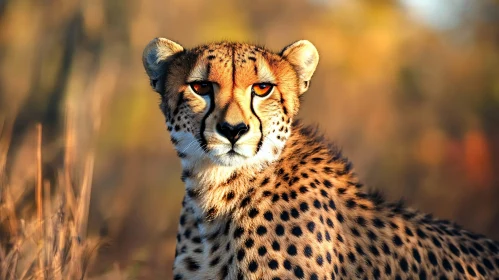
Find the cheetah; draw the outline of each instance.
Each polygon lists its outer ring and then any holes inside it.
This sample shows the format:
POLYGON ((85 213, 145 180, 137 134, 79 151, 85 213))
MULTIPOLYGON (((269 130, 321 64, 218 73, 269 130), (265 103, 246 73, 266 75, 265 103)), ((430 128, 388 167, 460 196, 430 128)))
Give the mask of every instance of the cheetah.
POLYGON ((211 43, 188 49, 168 39, 156 38, 145 47, 142 60, 152 87, 160 96, 160 108, 166 119, 166 125, 183 167, 181 179, 186 185, 179 222, 173 279, 311 279, 499 279, 499 243, 461 228, 453 223, 411 210, 399 203, 386 203, 378 193, 366 191, 348 161, 334 145, 330 144, 315 130, 292 119, 297 115, 302 94, 306 92, 319 60, 318 52, 312 43, 303 39, 286 47, 280 52, 273 52, 259 46, 234 42, 211 43))

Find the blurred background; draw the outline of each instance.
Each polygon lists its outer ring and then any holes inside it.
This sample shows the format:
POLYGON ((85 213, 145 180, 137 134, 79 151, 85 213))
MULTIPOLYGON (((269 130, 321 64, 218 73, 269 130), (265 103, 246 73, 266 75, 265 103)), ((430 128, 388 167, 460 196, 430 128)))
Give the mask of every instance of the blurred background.
POLYGON ((188 48, 210 41, 237 40, 262 44, 276 52, 298 39, 309 39, 320 52, 320 62, 309 91, 305 95, 299 116, 306 124, 317 124, 327 137, 342 147, 366 185, 383 191, 391 201, 403 197, 410 206, 446 219, 451 219, 472 230, 499 239, 499 22, 499 2, 494 0, 388 0, 384 1, 336 0, 247 0, 243 1, 121 0, 0 0, 0 171, 4 195, 0 198, 13 214, 1 220, 4 228, 1 238, 4 255, 10 251, 15 234, 5 221, 16 219, 24 223, 37 215, 36 186, 43 184, 43 200, 56 200, 62 185, 72 188, 85 216, 79 224, 83 235, 108 240, 95 251, 87 276, 93 279, 170 279, 179 209, 183 193, 180 164, 172 147, 158 106, 160 98, 151 89, 141 62, 142 50, 151 39, 158 36, 169 38, 188 48), (11 200, 5 204, 7 191, 11 200))

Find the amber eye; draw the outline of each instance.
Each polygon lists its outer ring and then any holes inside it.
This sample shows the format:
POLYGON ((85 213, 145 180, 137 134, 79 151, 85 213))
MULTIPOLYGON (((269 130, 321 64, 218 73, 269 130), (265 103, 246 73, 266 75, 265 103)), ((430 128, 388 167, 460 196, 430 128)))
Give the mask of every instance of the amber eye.
POLYGON ((194 92, 200 95, 206 95, 208 94, 213 90, 212 83, 202 81, 204 82, 194 82, 190 83, 190 86, 194 92))
POLYGON ((262 97, 266 96, 267 95, 272 91, 273 85, 269 83, 257 83, 252 86, 252 92, 256 95, 262 97))

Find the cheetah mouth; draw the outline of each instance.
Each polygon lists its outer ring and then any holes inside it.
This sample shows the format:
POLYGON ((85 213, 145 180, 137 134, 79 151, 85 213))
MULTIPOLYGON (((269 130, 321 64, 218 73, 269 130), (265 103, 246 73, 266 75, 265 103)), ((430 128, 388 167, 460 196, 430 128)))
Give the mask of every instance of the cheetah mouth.
POLYGON ((241 150, 241 148, 236 146, 233 147, 231 146, 222 147, 218 146, 210 151, 208 154, 212 161, 218 165, 227 166, 239 166, 244 164, 251 156, 244 153, 244 150, 241 150))

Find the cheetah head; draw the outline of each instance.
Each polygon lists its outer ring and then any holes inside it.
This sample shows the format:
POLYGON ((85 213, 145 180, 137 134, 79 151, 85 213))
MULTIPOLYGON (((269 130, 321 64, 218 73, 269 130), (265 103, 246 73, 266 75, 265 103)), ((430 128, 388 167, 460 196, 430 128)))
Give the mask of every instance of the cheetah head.
POLYGON ((290 134, 292 118, 297 114, 299 103, 299 96, 307 90, 319 59, 317 49, 307 40, 298 41, 286 47, 278 54, 254 45, 226 42, 204 45, 191 49, 186 49, 177 43, 163 38, 156 38, 147 45, 143 53, 143 63, 153 89, 161 95, 160 107, 166 118, 168 129, 179 156, 196 160, 207 159, 216 165, 237 167, 247 164, 257 164, 277 158, 290 134))

